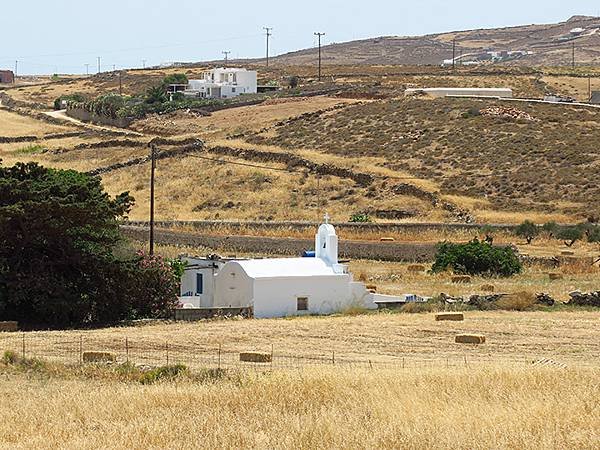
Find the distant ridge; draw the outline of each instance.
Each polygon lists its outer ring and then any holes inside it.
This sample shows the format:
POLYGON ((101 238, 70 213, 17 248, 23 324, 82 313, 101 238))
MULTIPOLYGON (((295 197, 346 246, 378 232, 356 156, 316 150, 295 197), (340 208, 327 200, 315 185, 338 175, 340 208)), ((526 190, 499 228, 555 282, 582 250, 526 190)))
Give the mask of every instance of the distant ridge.
MULTIPOLYGON (((440 65, 443 60, 452 59, 452 42, 456 37, 457 47, 457 55, 474 55, 462 58, 467 63, 478 55, 490 52, 513 52, 510 56, 494 62, 500 64, 548 66, 565 66, 571 64, 573 43, 576 49, 576 64, 581 65, 600 65, 600 17, 576 16, 557 24, 538 24, 488 29, 481 29, 451 32, 421 36, 384 36, 327 45, 322 48, 323 64, 351 64, 380 65, 395 64, 420 65, 440 65), (577 28, 584 29, 581 33, 570 33, 577 28)), ((274 63, 289 65, 300 65, 313 64, 317 56, 317 48, 311 48, 283 54, 273 58, 274 63)))

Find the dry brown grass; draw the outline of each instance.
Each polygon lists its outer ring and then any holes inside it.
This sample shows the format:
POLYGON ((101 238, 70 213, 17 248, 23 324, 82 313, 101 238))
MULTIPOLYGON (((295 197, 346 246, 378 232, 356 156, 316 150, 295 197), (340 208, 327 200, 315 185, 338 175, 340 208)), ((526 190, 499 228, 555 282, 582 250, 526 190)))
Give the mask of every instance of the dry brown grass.
POLYGON ((31 136, 40 136, 51 133, 59 133, 74 130, 70 127, 50 124, 33 118, 19 115, 0 108, 0 136, 14 137, 30 135, 31 136))
POLYGON ((246 376, 239 379, 200 384, 185 381, 148 386, 81 380, 41 379, 24 375, 5 375, 0 387, 0 445, 7 448, 68 448, 91 449, 108 447, 116 449, 202 448, 268 448, 281 449, 348 448, 474 449, 495 448, 526 449, 559 448, 595 448, 600 436, 598 369, 511 368, 495 366, 481 369, 426 369, 417 371, 311 370, 246 376))

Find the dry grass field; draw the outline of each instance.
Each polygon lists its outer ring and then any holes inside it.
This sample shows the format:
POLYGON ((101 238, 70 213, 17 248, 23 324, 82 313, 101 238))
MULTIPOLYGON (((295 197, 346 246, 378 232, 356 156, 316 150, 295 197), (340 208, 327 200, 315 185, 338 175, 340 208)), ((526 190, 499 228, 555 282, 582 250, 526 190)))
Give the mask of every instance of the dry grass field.
POLYGON ((512 368, 493 366, 479 369, 427 369, 415 371, 309 369, 300 371, 251 374, 201 383, 184 380, 147 386, 79 377, 51 378, 11 373, 0 367, 0 397, 0 447, 15 449, 46 448, 74 448, 83 449, 242 448, 305 449, 324 448, 489 449, 597 448, 600 427, 598 369, 512 368))

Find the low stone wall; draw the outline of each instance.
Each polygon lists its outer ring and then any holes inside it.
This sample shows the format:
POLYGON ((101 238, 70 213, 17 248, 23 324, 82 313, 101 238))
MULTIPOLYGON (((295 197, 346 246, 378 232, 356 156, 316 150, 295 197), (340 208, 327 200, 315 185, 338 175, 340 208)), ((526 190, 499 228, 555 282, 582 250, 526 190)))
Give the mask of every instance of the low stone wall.
MULTIPOLYGON (((214 236, 162 230, 155 230, 155 241, 158 243, 177 246, 204 247, 218 252, 237 253, 248 253, 258 255, 279 255, 300 256, 304 250, 314 249, 314 239, 306 239, 245 236, 214 236)), ((369 242, 351 241, 340 241, 339 246, 339 254, 341 259, 362 259, 405 262, 428 262, 433 261, 436 253, 436 244, 422 243, 369 242)), ((124 234, 131 239, 142 241, 148 241, 148 229, 126 226, 122 227, 124 234)))
POLYGON ((83 122, 91 122, 91 123, 109 126, 120 128, 126 128, 134 121, 129 118, 118 118, 114 119, 109 117, 98 115, 90 112, 82 108, 69 108, 66 112, 67 116, 74 118, 83 122))
POLYGON ((233 317, 237 316, 248 317, 252 316, 251 308, 245 308, 201 308, 177 309, 173 311, 173 319, 177 321, 196 321, 216 317, 233 317))

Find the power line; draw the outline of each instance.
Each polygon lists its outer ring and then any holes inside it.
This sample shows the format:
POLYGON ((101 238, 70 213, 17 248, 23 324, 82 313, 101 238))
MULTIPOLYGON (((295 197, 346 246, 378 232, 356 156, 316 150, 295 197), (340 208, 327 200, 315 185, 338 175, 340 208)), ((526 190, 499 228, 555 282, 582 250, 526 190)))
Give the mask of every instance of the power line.
POLYGON ((223 56, 224 54, 224 59, 225 65, 227 65, 228 59, 228 55, 232 52, 230 51, 222 51, 223 56))

